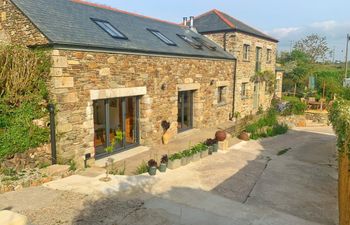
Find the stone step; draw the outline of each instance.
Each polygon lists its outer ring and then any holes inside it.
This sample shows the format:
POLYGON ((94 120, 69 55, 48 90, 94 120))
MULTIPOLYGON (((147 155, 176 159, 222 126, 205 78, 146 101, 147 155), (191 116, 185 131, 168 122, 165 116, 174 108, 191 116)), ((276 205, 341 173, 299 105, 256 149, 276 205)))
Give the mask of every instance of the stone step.
POLYGON ((182 224, 191 224, 195 225, 199 224, 210 225, 214 224, 219 225, 261 225, 265 224, 274 225, 296 225, 320 225, 317 223, 311 222, 300 218, 265 207, 258 207, 250 205, 246 205, 226 198, 221 197, 211 193, 196 189, 180 188, 174 188, 173 190, 157 198, 153 198, 146 201, 145 206, 149 208, 166 210, 170 214, 174 215, 175 222, 182 224))

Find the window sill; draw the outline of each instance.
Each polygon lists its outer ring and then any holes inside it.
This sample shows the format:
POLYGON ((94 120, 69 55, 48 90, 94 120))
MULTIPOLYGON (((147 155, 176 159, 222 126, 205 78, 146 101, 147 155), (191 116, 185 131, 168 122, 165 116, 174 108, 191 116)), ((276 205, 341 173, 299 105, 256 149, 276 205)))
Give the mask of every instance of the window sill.
POLYGON ((217 107, 222 107, 227 105, 227 103, 225 102, 221 102, 223 103, 219 103, 218 102, 217 107))
POLYGON ((249 60, 244 60, 244 59, 241 61, 246 62, 252 62, 249 60))

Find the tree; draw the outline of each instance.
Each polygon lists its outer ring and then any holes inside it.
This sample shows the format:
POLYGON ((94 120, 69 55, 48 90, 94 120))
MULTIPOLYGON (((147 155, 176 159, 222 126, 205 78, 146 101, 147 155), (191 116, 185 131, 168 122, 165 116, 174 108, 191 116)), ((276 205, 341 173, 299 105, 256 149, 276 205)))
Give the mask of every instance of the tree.
POLYGON ((300 40, 294 45, 294 49, 305 53, 311 57, 312 62, 323 61, 326 57, 330 51, 330 49, 327 42, 326 37, 322 37, 316 34, 312 34, 300 40))
POLYGON ((294 50, 290 53, 285 53, 281 54, 281 58, 279 60, 285 70, 286 76, 285 78, 290 80, 293 84, 294 88, 293 93, 294 97, 296 95, 297 91, 298 84, 301 84, 305 79, 311 72, 313 68, 310 56, 304 52, 298 50, 294 50))

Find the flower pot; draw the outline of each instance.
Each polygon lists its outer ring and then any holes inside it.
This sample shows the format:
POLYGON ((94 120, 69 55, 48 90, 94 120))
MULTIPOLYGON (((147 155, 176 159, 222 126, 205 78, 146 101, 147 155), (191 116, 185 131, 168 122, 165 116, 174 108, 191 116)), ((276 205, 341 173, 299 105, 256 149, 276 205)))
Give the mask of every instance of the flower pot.
POLYGON ((167 164, 165 163, 161 163, 159 167, 159 171, 164 173, 165 171, 166 173, 167 164))
POLYGON ((190 163, 190 161, 189 157, 183 157, 181 160, 181 165, 184 166, 190 163))
POLYGON ((192 161, 194 162, 199 161, 201 157, 201 153, 199 152, 195 154, 194 153, 192 161))
POLYGON ((204 151, 203 150, 200 154, 200 157, 203 158, 207 157, 209 154, 209 149, 208 149, 204 151))
POLYGON ((181 164, 181 159, 177 159, 172 161, 170 159, 167 166, 169 169, 176 169, 180 167, 181 167, 182 163, 181 164))
POLYGON ((149 171, 149 175, 153 176, 156 175, 157 169, 157 167, 150 167, 148 173, 149 171))
POLYGON ((213 151, 214 146, 213 148, 213 146, 209 146, 208 149, 208 154, 211 155, 212 155, 213 151))
POLYGON ((213 152, 218 152, 218 144, 213 144, 213 152))
POLYGON ((220 141, 224 141, 226 138, 226 133, 227 132, 223 131, 219 130, 221 131, 217 131, 215 135, 216 140, 220 141))
POLYGON ((238 137, 240 140, 249 141, 250 137, 249 139, 249 134, 246 132, 242 132, 238 137))

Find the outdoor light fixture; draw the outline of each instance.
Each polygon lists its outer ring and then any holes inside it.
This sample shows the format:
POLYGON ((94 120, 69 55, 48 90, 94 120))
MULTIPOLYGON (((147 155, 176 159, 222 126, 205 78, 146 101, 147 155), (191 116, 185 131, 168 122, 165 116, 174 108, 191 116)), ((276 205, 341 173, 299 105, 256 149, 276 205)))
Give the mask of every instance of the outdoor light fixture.
POLYGON ((164 91, 166 88, 167 87, 165 83, 163 83, 161 87, 162 90, 164 91))

